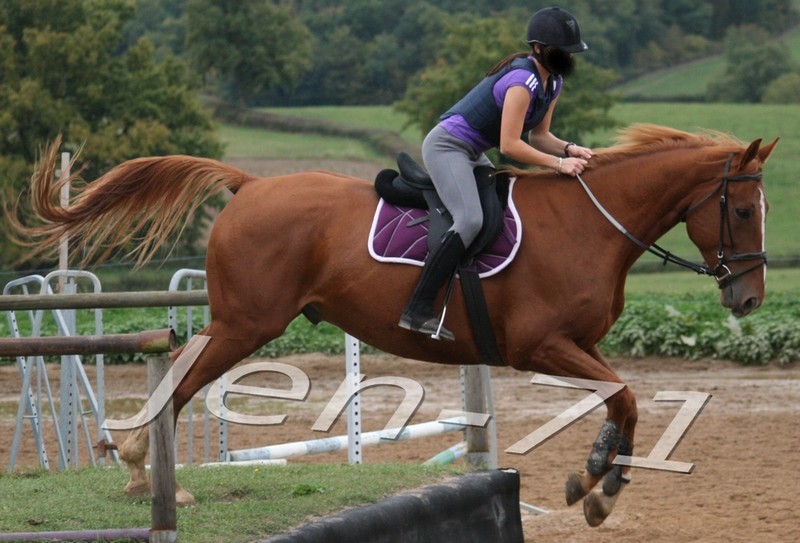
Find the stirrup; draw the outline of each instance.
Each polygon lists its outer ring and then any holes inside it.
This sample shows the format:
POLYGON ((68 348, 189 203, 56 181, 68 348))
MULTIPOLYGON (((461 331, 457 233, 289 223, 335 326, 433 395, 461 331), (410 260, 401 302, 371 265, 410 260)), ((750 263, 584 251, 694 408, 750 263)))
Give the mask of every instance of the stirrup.
POLYGON ((449 301, 451 296, 455 280, 456 270, 450 278, 445 292, 443 308, 440 316, 424 317, 415 317, 409 310, 403 313, 398 324, 402 328, 430 335, 431 339, 438 340, 443 338, 450 341, 455 341, 455 337, 453 333, 443 326, 449 301))
POLYGON ((455 340, 454 334, 442 325, 442 321, 436 318, 429 318, 425 320, 416 320, 414 316, 408 313, 404 313, 401 317, 398 326, 411 331, 418 332, 428 335, 434 340, 445 339, 451 341, 455 340))

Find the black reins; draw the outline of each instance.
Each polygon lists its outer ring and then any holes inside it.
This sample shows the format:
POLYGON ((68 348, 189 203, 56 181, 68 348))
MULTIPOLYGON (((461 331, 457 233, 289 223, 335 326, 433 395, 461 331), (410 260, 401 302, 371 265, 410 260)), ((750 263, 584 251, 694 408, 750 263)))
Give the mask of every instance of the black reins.
POLYGON ((768 264, 766 251, 758 252, 736 253, 734 243, 731 224, 728 215, 728 188, 730 182, 749 181, 762 181, 762 172, 750 174, 729 175, 734 153, 730 153, 725 166, 725 171, 720 185, 713 191, 683 213, 681 220, 685 221, 688 215, 702 205, 722 188, 722 193, 720 197, 720 217, 719 240, 716 266, 712 268, 706 264, 698 264, 684 259, 675 255, 656 244, 648 245, 640 240, 632 234, 610 214, 598 200, 581 176, 577 174, 577 178, 592 202, 608 221, 619 231, 635 244, 644 250, 660 258, 665 266, 668 262, 694 271, 699 274, 714 276, 720 289, 724 288, 737 278, 768 264), (735 275, 727 264, 746 260, 760 260, 757 264, 735 275), (726 229, 734 250, 732 255, 726 258, 724 250, 724 242, 726 229))

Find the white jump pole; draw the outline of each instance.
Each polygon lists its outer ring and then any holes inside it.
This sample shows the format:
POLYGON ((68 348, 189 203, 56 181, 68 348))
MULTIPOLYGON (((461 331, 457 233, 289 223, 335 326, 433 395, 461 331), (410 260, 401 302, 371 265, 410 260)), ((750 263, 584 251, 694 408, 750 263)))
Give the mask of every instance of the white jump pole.
MULTIPOLYGON (((228 460, 232 462, 267 459, 281 459, 342 450, 348 446, 348 436, 344 435, 300 442, 296 442, 228 452, 228 460)), ((463 430, 466 425, 466 420, 461 417, 406 426, 398 435, 398 429, 386 429, 361 434, 361 446, 367 446, 382 444, 390 444, 403 441, 434 436, 449 432, 463 430), (393 439, 396 434, 397 438, 393 439)))
MULTIPOLYGON (((69 208, 70 190, 71 186, 69 181, 70 171, 70 154, 64 151, 61 155, 61 164, 60 177, 67 180, 61 188, 60 197, 60 204, 63 209, 69 208)), ((59 270, 65 271, 69 269, 68 260, 68 255, 69 239, 67 234, 61 236, 59 244, 59 270)), ((64 278, 59 278, 59 292, 63 292, 63 284, 64 278)))

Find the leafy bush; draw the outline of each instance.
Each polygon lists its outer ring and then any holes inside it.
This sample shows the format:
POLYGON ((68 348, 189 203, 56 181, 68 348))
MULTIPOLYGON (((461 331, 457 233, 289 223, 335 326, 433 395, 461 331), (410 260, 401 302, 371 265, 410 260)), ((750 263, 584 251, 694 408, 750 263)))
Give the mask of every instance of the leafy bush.
POLYGON ((668 356, 695 359, 707 357, 726 359, 746 364, 787 363, 800 360, 800 311, 792 301, 797 299, 797 293, 789 293, 780 301, 772 301, 753 315, 744 319, 737 319, 721 306, 711 306, 705 301, 671 295, 650 296, 646 299, 637 298, 628 303, 625 311, 600 345, 607 355, 636 357, 651 356, 668 356))
POLYGON ((800 73, 792 72, 783 75, 768 84, 762 97, 762 102, 770 104, 791 104, 800 102, 800 73))

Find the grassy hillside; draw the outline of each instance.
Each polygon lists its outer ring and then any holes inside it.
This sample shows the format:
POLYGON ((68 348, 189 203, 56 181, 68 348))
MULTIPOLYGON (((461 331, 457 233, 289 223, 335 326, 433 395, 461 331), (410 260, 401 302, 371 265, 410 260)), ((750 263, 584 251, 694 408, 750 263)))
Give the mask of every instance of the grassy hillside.
POLYGON ((723 56, 716 56, 698 60, 673 68, 659 70, 627 82, 613 90, 625 98, 636 98, 647 97, 647 99, 664 100, 669 100, 677 97, 701 99, 705 94, 709 82, 723 73, 725 62, 723 56))
MULTIPOLYGON (((721 55, 702 59, 671 68, 657 71, 626 82, 613 90, 625 98, 645 98, 649 100, 673 100, 677 98, 694 98, 701 99, 705 94, 709 82, 723 73, 725 66, 725 58, 721 55)), ((782 35, 781 40, 787 45, 795 61, 800 61, 800 27, 782 35)))
POLYGON ((392 108, 383 106, 361 106, 355 107, 319 106, 320 107, 264 108, 264 111, 279 113, 285 115, 293 115, 321 120, 361 128, 377 128, 395 131, 408 141, 417 144, 422 143, 418 128, 407 126, 407 119, 405 115, 396 111, 392 108))

